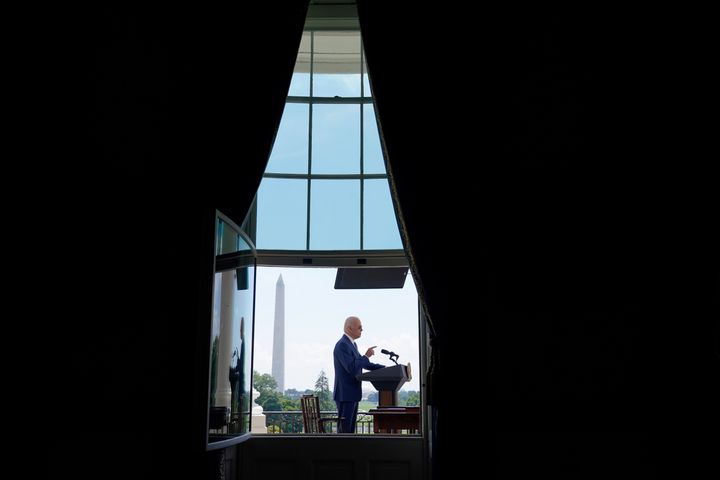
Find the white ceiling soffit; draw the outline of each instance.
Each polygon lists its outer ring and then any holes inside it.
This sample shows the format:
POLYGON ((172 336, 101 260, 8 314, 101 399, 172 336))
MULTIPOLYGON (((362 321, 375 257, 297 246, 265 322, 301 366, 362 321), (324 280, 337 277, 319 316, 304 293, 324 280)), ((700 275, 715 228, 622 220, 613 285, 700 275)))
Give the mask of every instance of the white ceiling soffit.
MULTIPOLYGON (((314 54, 312 58, 313 62, 313 72, 321 74, 326 73, 338 73, 343 74, 360 73, 361 49, 360 35, 358 31, 315 31, 313 40, 314 54)), ((295 67, 295 72, 304 73, 310 72, 311 48, 311 32, 304 32, 295 67)))
POLYGON ((355 30, 359 29, 359 24, 356 5, 355 6, 354 2, 345 4, 313 4, 309 5, 305 26, 306 30, 329 30, 333 29, 338 30, 355 30))
POLYGON ((310 73, 311 31, 314 32, 314 45, 313 72, 321 74, 326 73, 337 73, 341 74, 360 73, 360 46, 359 25, 355 0, 312 0, 309 6, 305 26, 306 32, 303 34, 294 72, 303 73, 310 73))

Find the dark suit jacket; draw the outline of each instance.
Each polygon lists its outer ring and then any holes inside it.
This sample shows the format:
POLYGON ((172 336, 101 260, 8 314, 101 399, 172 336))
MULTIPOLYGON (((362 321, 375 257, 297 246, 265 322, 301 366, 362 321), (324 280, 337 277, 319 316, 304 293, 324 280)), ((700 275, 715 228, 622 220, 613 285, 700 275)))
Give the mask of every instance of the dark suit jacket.
POLYGON ((361 390, 361 381, 357 380, 356 376, 361 373, 363 369, 373 370, 385 367, 383 365, 371 363, 369 359, 363 355, 361 355, 347 336, 344 334, 336 344, 333 352, 334 358, 334 368, 335 372, 334 393, 333 398, 337 401, 360 401, 362 395, 361 390))

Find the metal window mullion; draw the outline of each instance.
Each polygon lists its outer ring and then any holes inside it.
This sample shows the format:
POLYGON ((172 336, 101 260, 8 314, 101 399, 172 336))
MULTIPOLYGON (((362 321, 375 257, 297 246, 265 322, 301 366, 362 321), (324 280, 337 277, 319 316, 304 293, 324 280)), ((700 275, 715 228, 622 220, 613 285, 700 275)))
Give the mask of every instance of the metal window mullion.
POLYGON ((352 104, 372 104, 372 98, 366 97, 318 97, 287 96, 286 99, 286 103, 297 104, 352 104))
MULTIPOLYGON (((362 177, 364 173, 364 104, 359 105, 360 111, 360 173, 361 177, 360 182, 360 243, 360 250, 364 250, 364 181, 362 177)), ((360 77, 361 97, 364 97, 363 66, 363 50, 361 42, 360 55, 360 77)))
POLYGON ((387 179, 387 174, 376 173, 374 174, 314 174, 309 175, 305 174, 279 173, 265 173, 262 178, 293 179, 302 179, 325 180, 356 180, 360 179, 364 180, 369 179, 387 179))
POLYGON ((306 210, 307 214, 306 229, 306 250, 310 250, 311 199, 311 180, 310 176, 312 171, 312 148, 313 104, 312 99, 314 91, 313 92, 314 76, 314 38, 315 32, 311 32, 310 70, 309 113, 308 140, 308 144, 307 197, 307 205, 306 210))

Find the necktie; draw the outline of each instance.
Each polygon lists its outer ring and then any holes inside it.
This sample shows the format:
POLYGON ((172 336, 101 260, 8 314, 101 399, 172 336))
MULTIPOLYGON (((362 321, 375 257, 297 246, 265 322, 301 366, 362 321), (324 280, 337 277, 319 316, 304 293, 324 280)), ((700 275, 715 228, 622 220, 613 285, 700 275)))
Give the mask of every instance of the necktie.
POLYGON ((356 342, 353 342, 353 344, 356 350, 358 350, 358 348, 356 342))

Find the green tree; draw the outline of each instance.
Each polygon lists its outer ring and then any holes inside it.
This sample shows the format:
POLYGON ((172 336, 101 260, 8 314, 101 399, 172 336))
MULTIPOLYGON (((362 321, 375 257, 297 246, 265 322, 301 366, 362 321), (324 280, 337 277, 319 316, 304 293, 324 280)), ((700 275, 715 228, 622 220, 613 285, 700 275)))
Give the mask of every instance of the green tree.
POLYGON ((299 398, 301 395, 301 391, 300 393, 297 389, 291 388, 290 389, 286 389, 284 393, 287 397, 292 398, 299 398))
POLYGON ((329 382, 324 370, 321 370, 318 378, 315 383, 315 392, 318 392, 329 391, 329 382))
POLYGON ((298 399, 294 399, 287 396, 283 396, 282 399, 282 410, 288 411, 291 410, 299 410, 301 409, 300 405, 300 401, 298 397, 298 399))
POLYGON ((263 407, 264 410, 271 411, 278 411, 283 410, 283 395, 278 392, 270 390, 266 390, 259 395, 256 401, 257 404, 263 407))
POLYGON ((256 370, 253 373, 253 385, 256 390, 261 394, 269 392, 274 392, 277 387, 277 381, 269 374, 259 374, 256 370))
POLYGON ((332 399, 332 395, 329 388, 329 382, 324 370, 321 370, 318 378, 315 384, 315 394, 317 394, 319 401, 321 410, 335 410, 336 406, 332 399))
POLYGON ((419 392, 415 391, 410 391, 407 398, 406 405, 409 406, 418 406, 420 405, 420 401, 419 392))

